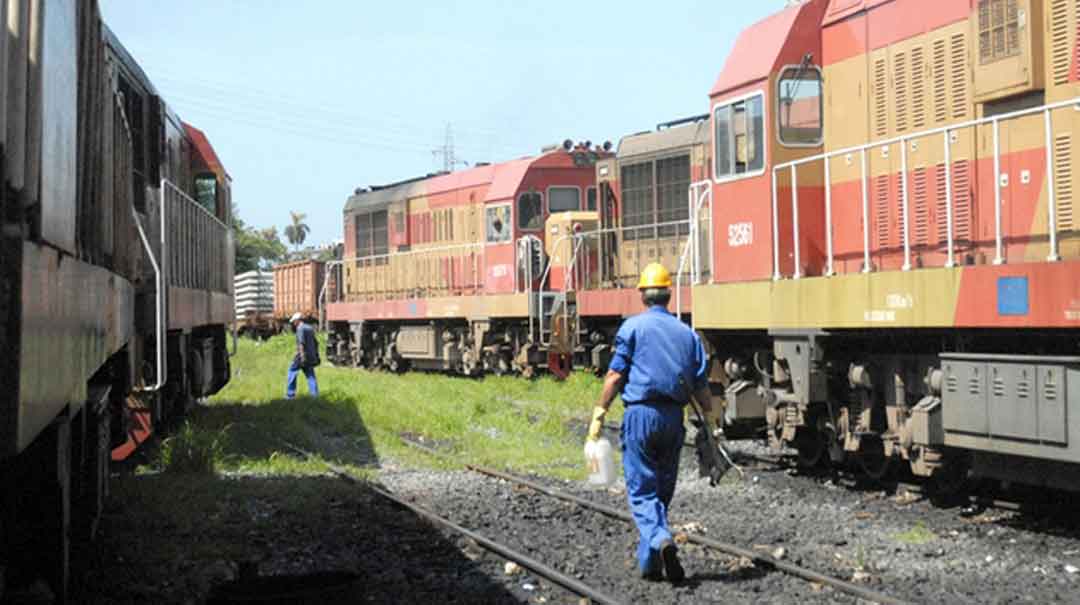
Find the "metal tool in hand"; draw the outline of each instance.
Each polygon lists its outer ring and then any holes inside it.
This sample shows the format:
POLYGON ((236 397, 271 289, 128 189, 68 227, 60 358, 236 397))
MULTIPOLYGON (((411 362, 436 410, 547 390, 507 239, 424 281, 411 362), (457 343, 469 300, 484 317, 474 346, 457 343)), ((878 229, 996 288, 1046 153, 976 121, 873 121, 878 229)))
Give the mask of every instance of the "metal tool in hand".
POLYGON ((745 478, 745 473, 739 466, 734 463, 729 454, 713 433, 713 428, 709 426, 700 404, 695 397, 691 394, 690 403, 701 424, 695 441, 699 466, 702 476, 709 475, 711 486, 716 486, 729 469, 734 468, 741 478, 745 478))

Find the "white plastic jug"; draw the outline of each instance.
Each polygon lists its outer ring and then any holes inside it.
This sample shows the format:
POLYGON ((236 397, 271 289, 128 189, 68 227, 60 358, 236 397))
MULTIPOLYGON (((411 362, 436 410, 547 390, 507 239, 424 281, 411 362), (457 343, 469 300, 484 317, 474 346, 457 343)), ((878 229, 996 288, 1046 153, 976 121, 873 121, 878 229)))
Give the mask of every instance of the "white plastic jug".
POLYGON ((616 472, 612 445, 608 439, 602 437, 595 441, 587 441, 584 450, 587 467, 589 471, 588 484, 597 487, 608 487, 614 483, 616 476, 616 472))

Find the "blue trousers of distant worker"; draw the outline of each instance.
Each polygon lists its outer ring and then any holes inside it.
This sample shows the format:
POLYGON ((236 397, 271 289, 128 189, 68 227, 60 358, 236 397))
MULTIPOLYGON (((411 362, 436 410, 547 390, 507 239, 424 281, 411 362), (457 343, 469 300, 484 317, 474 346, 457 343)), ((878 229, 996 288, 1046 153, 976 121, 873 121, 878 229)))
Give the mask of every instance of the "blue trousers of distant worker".
POLYGON ((685 434, 682 408, 677 405, 653 405, 635 404, 626 407, 621 432, 624 474, 630 508, 640 534, 637 556, 640 570, 650 572, 658 571, 660 564, 659 549, 663 541, 672 539, 667 520, 667 513, 675 490, 680 454, 685 434))
POLYGON ((314 367, 305 367, 301 366, 298 359, 294 359, 289 368, 287 378, 286 398, 291 399, 295 397, 297 390, 298 375, 302 371, 306 377, 310 396, 314 397, 318 397, 318 387, 314 367))

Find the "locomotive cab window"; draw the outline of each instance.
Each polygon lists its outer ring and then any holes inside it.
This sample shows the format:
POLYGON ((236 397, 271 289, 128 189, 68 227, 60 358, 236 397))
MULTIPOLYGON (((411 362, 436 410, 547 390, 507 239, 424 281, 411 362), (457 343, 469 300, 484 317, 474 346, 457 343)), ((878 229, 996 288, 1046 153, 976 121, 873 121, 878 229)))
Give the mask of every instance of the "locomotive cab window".
POLYGON ((510 242, 512 235, 512 226, 510 220, 510 214, 511 206, 508 204, 487 207, 485 212, 486 220, 486 242, 490 244, 498 244, 510 242))
POLYGON ((586 210, 591 211, 597 211, 597 187, 589 187, 587 190, 587 203, 586 210))
POLYGON ((763 172, 765 148, 764 139, 764 97, 760 93, 745 99, 722 105, 716 106, 713 111, 714 127, 714 177, 718 180, 734 178, 744 175, 763 172))
POLYGON ((205 209, 215 216, 218 216, 217 205, 217 177, 212 173, 204 173, 196 176, 194 184, 196 201, 205 209))
POLYGON ((580 190, 576 187, 552 187, 548 189, 548 196, 549 214, 570 211, 576 211, 580 209, 580 190))
POLYGON ((823 132, 823 99, 822 78, 820 70, 814 66, 793 66, 785 69, 778 80, 777 101, 778 133, 780 142, 786 146, 798 147, 802 146, 813 147, 821 144, 823 132))
POLYGON ((543 208, 542 195, 538 192, 531 191, 520 194, 518 198, 518 228, 522 230, 531 231, 543 230, 543 208))

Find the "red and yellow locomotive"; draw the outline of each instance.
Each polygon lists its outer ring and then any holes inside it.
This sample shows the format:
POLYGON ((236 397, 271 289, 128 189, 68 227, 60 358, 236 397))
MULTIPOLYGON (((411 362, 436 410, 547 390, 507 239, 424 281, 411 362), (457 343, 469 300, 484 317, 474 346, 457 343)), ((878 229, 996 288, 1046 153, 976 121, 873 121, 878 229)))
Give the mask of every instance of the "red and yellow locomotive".
POLYGON ((593 177, 595 161, 607 152, 568 142, 561 148, 546 149, 541 155, 444 174, 438 174, 386 186, 357 190, 345 207, 345 247, 339 291, 326 303, 328 357, 338 362, 397 370, 408 367, 473 374, 484 371, 532 373, 539 366, 565 373, 572 353, 574 301, 563 291, 544 288, 542 284, 561 283, 574 231, 595 229, 596 188, 593 177))

